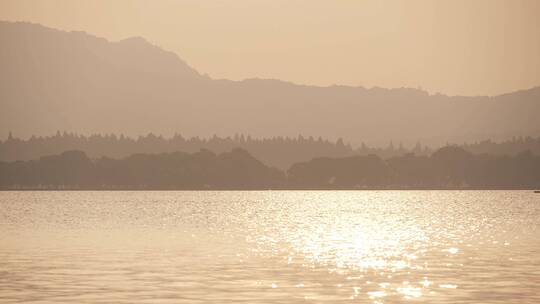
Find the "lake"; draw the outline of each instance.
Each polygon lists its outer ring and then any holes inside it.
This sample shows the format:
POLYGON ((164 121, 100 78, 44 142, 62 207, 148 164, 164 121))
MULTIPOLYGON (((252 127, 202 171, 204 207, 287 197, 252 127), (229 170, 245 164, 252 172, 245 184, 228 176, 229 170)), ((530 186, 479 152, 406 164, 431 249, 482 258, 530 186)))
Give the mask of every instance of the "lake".
POLYGON ((158 191, 108 192, 104 191, 24 192, 0 192, 0 302, 77 303, 342 303, 540 303, 540 195, 529 191, 198 191, 162 192, 158 191))

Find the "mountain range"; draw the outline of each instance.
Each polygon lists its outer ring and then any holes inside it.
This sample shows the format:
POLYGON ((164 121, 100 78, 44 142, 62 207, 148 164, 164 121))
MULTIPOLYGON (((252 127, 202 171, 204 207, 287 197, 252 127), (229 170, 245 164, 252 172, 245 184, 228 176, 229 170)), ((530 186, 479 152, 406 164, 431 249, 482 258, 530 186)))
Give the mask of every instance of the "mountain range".
POLYGON ((239 133, 260 137, 305 135, 335 139, 342 137, 354 145, 361 142, 385 145, 391 140, 412 144, 419 141, 425 144, 439 145, 448 142, 461 143, 486 139, 501 140, 517 136, 538 136, 540 132, 540 87, 494 96, 448 96, 411 88, 366 88, 334 85, 326 87, 301 85, 273 79, 248 79, 241 81, 214 79, 195 70, 176 54, 162 49, 139 37, 113 42, 82 32, 66 32, 30 23, 1 21, 0 27, 0 130, 22 136, 54 134, 57 130, 68 130, 85 134, 100 133, 113 133, 134 136, 151 132, 168 136, 178 132, 190 136, 227 136, 239 133))

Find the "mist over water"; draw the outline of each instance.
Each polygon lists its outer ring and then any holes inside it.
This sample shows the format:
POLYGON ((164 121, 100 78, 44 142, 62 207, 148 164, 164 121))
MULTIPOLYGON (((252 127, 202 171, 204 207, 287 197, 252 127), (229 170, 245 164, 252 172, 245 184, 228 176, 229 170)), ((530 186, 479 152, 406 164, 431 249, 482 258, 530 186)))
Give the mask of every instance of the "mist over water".
POLYGON ((0 192, 0 302, 154 303, 222 303, 226 301, 253 303, 328 302, 391 303, 540 303, 540 196, 529 191, 335 191, 187 192, 82 192, 0 192))

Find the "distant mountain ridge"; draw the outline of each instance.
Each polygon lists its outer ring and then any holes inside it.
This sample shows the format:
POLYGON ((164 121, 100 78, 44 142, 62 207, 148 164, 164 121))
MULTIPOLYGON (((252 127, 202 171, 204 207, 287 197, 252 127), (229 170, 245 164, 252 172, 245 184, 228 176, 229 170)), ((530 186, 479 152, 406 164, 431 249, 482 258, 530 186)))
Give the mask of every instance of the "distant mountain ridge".
POLYGON ((462 143, 488 139, 501 140, 517 136, 540 136, 540 87, 492 97, 483 96, 475 97, 432 95, 417 89, 391 89, 338 86, 322 87, 298 85, 278 80, 250 79, 242 81, 216 80, 202 75, 173 53, 165 51, 139 37, 112 42, 81 32, 65 32, 30 23, 0 22, 0 120, 0 129, 6 133, 10 130, 19 136, 44 135, 64 130, 87 134, 98 133, 114 133, 134 136, 151 132, 168 136, 178 132, 190 136, 232 135, 239 133, 260 137, 309 135, 332 139, 343 138, 355 145, 365 142, 374 145, 385 145, 391 140, 412 144, 418 141, 431 145, 439 145, 447 142, 462 143))

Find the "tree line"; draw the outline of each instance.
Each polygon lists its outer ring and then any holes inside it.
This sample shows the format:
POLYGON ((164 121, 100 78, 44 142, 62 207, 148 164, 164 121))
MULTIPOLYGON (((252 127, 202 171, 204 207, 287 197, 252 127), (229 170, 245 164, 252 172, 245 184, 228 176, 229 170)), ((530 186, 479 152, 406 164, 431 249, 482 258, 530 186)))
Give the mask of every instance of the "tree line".
POLYGON ((512 156, 503 156, 471 153, 458 146, 446 146, 427 156, 410 153, 385 159, 373 154, 332 158, 322 157, 294 164, 286 171, 268 166, 243 149, 236 148, 228 152, 219 153, 203 150, 194 153, 176 152, 153 154, 137 154, 118 159, 103 157, 93 160, 82 151, 67 151, 58 155, 46 156, 30 161, 0 162, 0 189, 107 189, 166 190, 275 189, 533 189, 540 188, 540 157, 528 151, 512 156))
MULTIPOLYGON (((295 163, 305 161, 319 157, 342 157, 358 155, 376 155, 384 159, 400 156, 410 153, 417 155, 429 155, 433 153, 433 149, 423 145, 419 142, 413 147, 406 147, 399 143, 390 141, 386 147, 373 147, 363 143, 357 147, 353 147, 341 139, 335 141, 319 138, 299 136, 293 137, 254 138, 248 135, 239 134, 231 137, 221 137, 215 136, 208 138, 194 137, 186 138, 179 134, 167 138, 150 133, 150 134, 136 138, 112 134, 104 135, 98 134, 87 136, 64 132, 58 132, 54 135, 41 137, 33 136, 27 139, 19 139, 9 133, 7 140, 0 141, 0 161, 30 160, 49 155, 59 154, 64 151, 75 150, 83 151, 91 158, 107 157, 114 158, 123 158, 136 153, 161 153, 179 151, 192 153, 205 149, 219 153, 226 152, 238 147, 249 151, 252 155, 266 164, 285 170, 295 163)), ((540 138, 518 137, 504 142, 493 142, 489 140, 461 145, 465 150, 476 154, 515 155, 520 152, 529 150, 535 154, 540 154, 540 138)))

